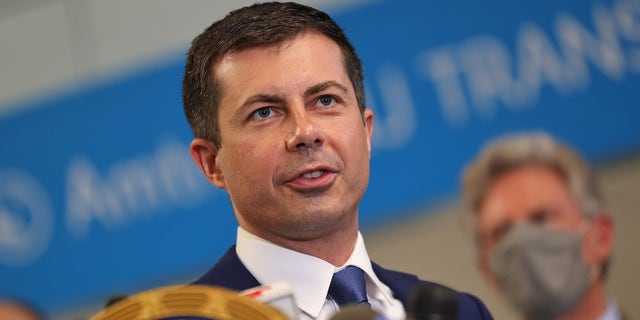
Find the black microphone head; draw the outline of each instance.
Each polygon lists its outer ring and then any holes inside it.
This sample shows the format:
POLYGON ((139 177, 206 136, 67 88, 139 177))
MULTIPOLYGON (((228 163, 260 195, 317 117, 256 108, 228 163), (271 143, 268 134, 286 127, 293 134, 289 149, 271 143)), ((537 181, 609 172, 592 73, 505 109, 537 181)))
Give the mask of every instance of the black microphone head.
POLYGON ((436 284, 428 284, 424 283, 415 287, 408 298, 407 311, 407 318, 413 320, 458 320, 458 293, 450 288, 436 284))
POLYGON ((339 311, 330 318, 330 320, 381 320, 386 319, 378 313, 370 308, 370 306, 360 305, 347 305, 342 307, 339 311))

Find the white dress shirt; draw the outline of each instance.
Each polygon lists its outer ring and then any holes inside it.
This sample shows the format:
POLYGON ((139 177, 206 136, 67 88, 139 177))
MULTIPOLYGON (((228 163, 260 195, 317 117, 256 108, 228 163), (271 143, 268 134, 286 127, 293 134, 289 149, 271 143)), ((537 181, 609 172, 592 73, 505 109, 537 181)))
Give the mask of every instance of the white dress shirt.
POLYGON ((236 250, 240 260, 256 279, 262 284, 269 284, 284 281, 288 282, 293 288, 296 301, 301 311, 302 319, 328 319, 339 310, 338 304, 328 297, 328 291, 331 280, 334 273, 349 265, 357 266, 364 271, 366 283, 368 299, 373 309, 389 319, 405 319, 405 311, 401 302, 393 297, 391 290, 377 278, 373 270, 362 236, 359 231, 354 250, 345 264, 337 268, 331 264, 319 258, 291 250, 278 246, 239 227, 237 234, 236 250))
POLYGON ((607 309, 605 311, 599 318, 599 320, 619 320, 623 319, 619 311, 615 299, 609 299, 609 301, 607 305, 607 309))

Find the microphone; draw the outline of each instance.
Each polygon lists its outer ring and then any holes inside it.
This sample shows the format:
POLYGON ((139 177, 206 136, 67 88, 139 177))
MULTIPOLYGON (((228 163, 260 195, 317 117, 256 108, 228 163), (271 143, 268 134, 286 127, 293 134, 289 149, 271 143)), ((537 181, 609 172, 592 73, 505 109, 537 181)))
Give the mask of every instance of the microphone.
POLYGON ((272 284, 260 286, 242 291, 240 295, 248 297, 268 305, 277 309, 285 315, 290 320, 300 320, 300 312, 294 297, 292 286, 288 283, 283 281, 272 284))
POLYGON ((386 318, 370 308, 369 306, 357 305, 346 305, 348 306, 340 307, 342 308, 329 319, 331 320, 385 320, 386 318))
POLYGON ((458 320, 458 293, 452 289, 439 285, 422 283, 415 287, 408 298, 407 309, 407 319, 412 320, 458 320))
POLYGON ((137 293, 131 296, 116 295, 107 300, 106 306, 93 316, 91 320, 126 320, 149 319, 175 320, 238 319, 291 320, 283 312, 272 306, 242 295, 237 291, 220 287, 204 285, 174 285, 170 286, 160 287, 137 293))

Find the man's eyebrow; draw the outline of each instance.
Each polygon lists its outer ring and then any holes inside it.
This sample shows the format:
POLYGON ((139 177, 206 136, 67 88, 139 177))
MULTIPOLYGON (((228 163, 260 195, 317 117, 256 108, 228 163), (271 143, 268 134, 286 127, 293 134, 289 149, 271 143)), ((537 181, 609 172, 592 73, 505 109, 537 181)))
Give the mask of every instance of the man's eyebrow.
POLYGON ((348 96, 349 95, 349 91, 347 87, 335 81, 331 80, 332 81, 326 81, 315 85, 309 88, 305 91, 305 96, 311 96, 316 94, 333 87, 339 89, 343 94, 348 96))
POLYGON ((242 117, 246 109, 248 109, 252 104, 257 103, 272 103, 270 104, 283 103, 284 99, 276 95, 260 94, 256 94, 246 99, 235 112, 235 117, 242 117))

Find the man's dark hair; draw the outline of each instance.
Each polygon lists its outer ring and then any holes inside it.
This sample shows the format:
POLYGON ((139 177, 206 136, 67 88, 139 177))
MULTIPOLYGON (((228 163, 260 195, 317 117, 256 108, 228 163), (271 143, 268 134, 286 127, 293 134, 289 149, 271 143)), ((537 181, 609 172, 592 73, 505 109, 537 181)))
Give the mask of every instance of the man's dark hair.
POLYGON ((195 137, 211 140, 218 149, 221 145, 218 118, 218 110, 221 97, 221 87, 212 67, 226 55, 249 48, 275 46, 304 33, 315 32, 326 36, 335 42, 341 49, 344 67, 354 88, 359 108, 362 114, 365 108, 362 64, 353 47, 337 23, 326 13, 304 5, 293 3, 268 2, 256 4, 232 11, 224 18, 214 23, 194 39, 187 57, 183 82, 183 101, 185 114, 195 137))

